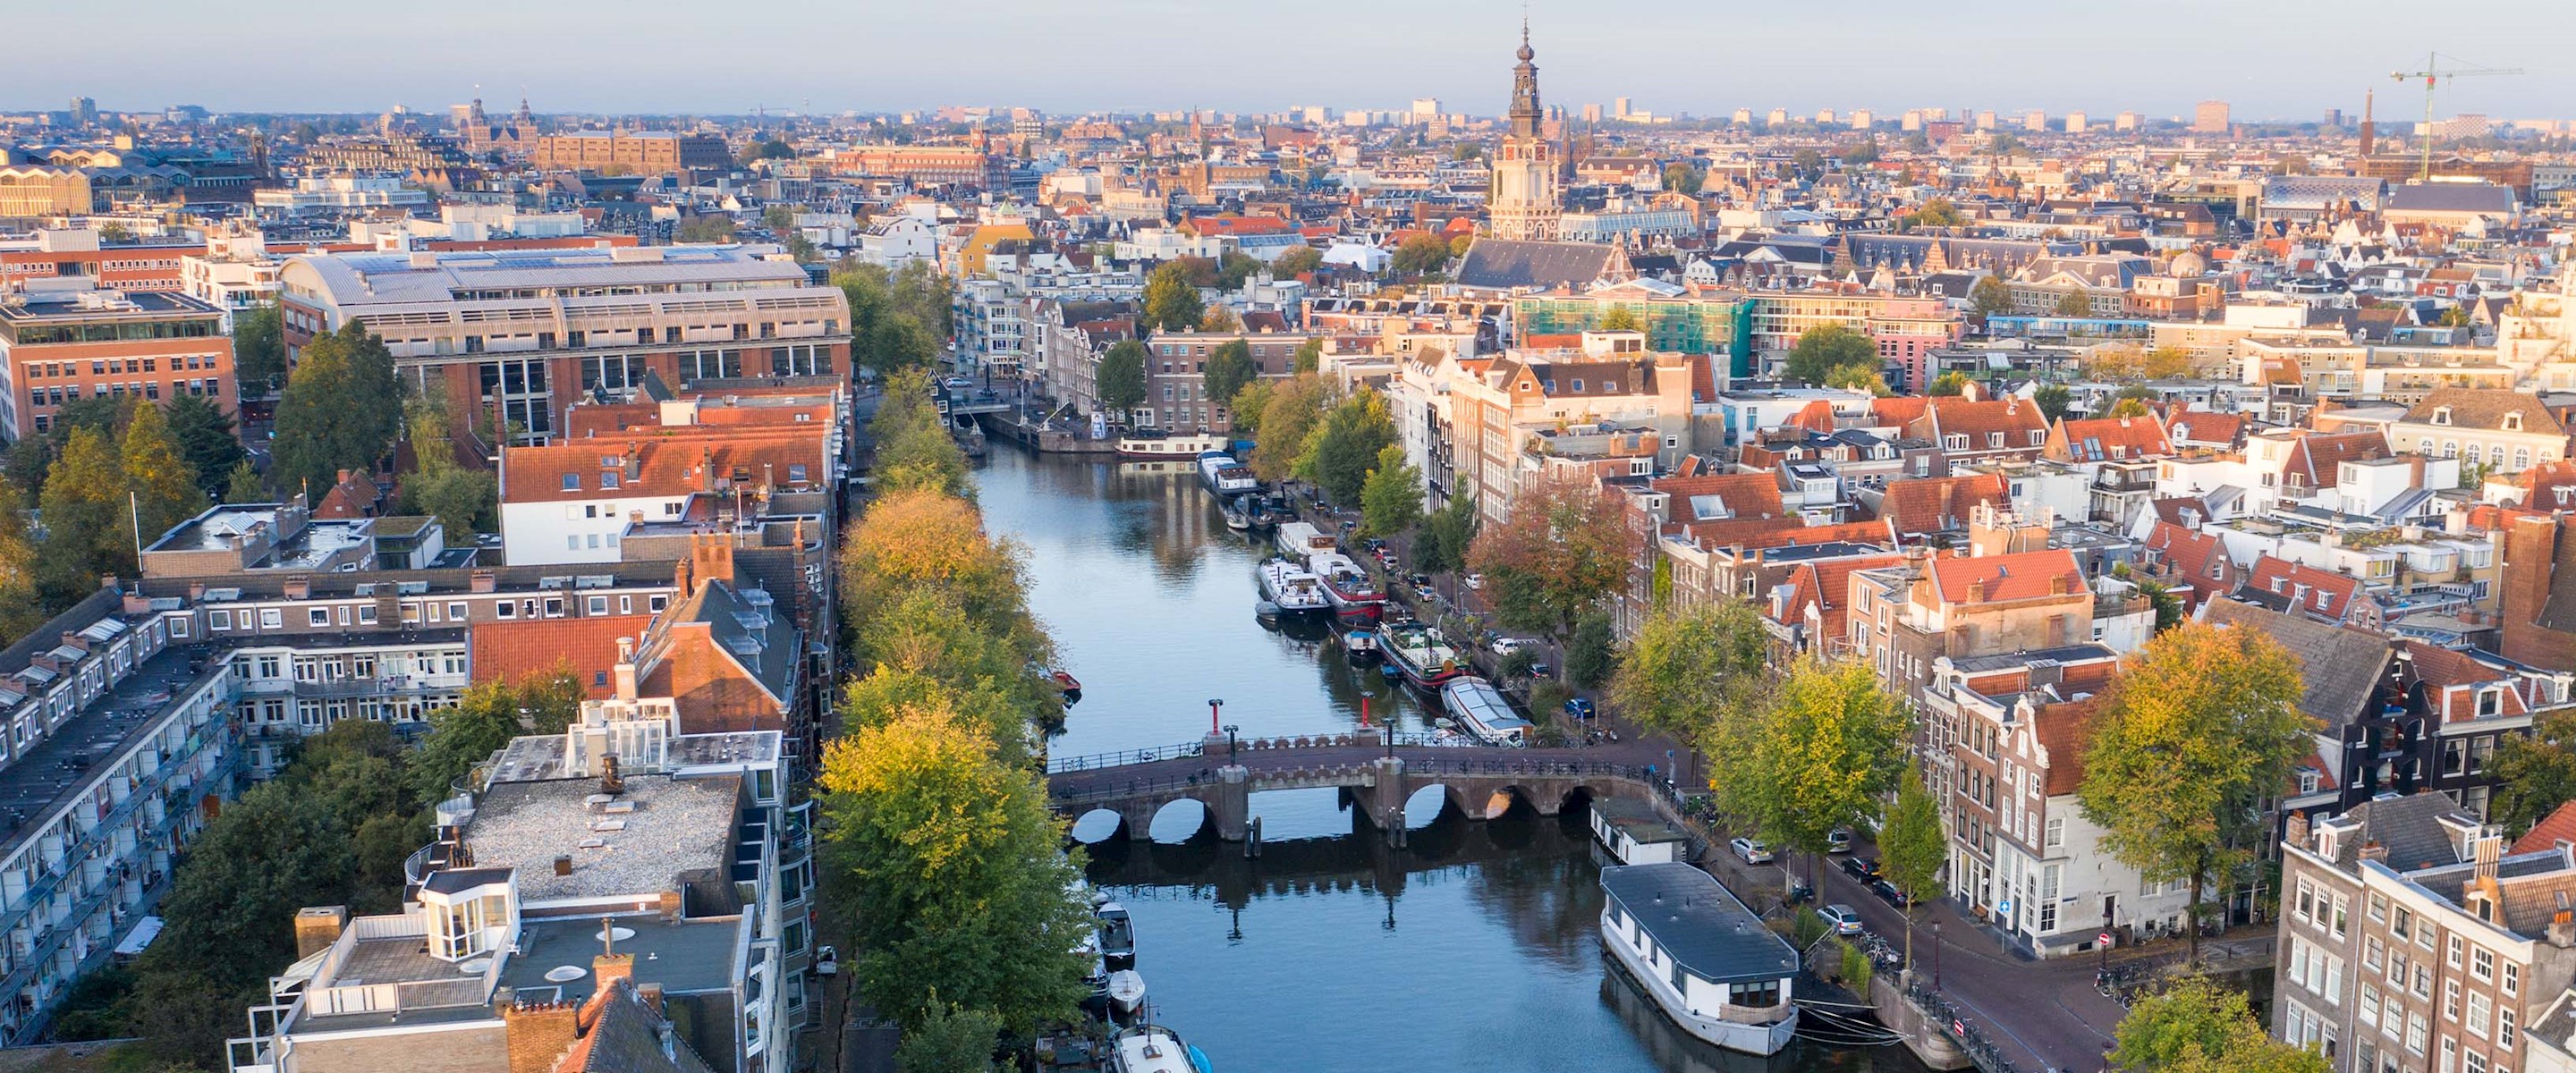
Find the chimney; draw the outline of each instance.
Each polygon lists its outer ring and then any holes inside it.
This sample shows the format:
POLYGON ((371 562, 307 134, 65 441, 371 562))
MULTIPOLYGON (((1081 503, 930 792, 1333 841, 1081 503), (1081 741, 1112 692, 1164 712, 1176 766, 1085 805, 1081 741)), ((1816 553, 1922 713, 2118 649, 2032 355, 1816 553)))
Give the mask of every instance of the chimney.
POLYGON ((2068 576, 2062 574, 2053 574, 2050 579, 2050 595, 2065 595, 2070 592, 2068 576))
POLYGON ((634 661, 635 641, 629 637, 620 637, 617 642, 618 655, 613 671, 616 699, 631 702, 638 699, 638 669, 634 661))
POLYGON ((2576 945, 2576 913, 2572 913, 2569 909, 2563 908, 2556 910, 2550 922, 2546 927, 2545 936, 2551 946, 2563 949, 2576 945))
POLYGON ((2284 820, 2284 832, 2282 840, 2284 845, 2296 847, 2305 847, 2309 844, 2311 828, 2309 816, 2305 813, 2293 812, 2284 820))
POLYGON ((2359 859, 2363 861, 2373 861, 2385 863, 2388 857, 2388 849, 2384 844, 2376 841, 2372 841, 2363 843, 2359 852, 2359 859))
MULTIPOLYGON (((633 977, 634 956, 630 953, 604 953, 593 958, 593 973, 597 991, 605 992, 616 981, 631 981, 633 977)), ((610 926, 613 922, 603 921, 603 926, 610 926)))
POLYGON ((569 877, 573 871, 573 858, 569 855, 557 855, 553 860, 553 874, 558 877, 569 877))
POLYGON ((2472 843, 2473 875, 2479 882, 2490 883, 2496 878, 2503 847, 2503 840, 2500 834, 2489 832, 2478 835, 2472 843))
POLYGON ((207 588, 203 582, 191 582, 188 588, 188 598, 190 603, 194 604, 202 601, 207 588))
POLYGON ((660 892, 658 909, 665 922, 676 922, 682 917, 684 910, 684 898, 679 890, 660 892))
POLYGON ((1969 585, 1965 602, 1970 603, 1981 603, 1985 601, 1987 588, 1983 579, 1973 580, 1969 585))
POLYGON ((497 575, 493 571, 486 569, 476 569, 469 576, 469 592, 476 594, 489 594, 497 591, 497 575))
POLYGON ((333 945, 347 923, 349 912, 345 906, 318 906, 299 909, 294 920, 294 930, 299 960, 333 945))
POLYGON ((578 1037, 578 1005, 571 1003, 529 1003, 515 1001, 502 1011, 509 1073, 551 1073, 559 1059, 578 1037))
POLYGON ((284 594, 288 600, 306 600, 311 598, 311 584, 309 576, 300 575, 287 578, 284 584, 284 594))

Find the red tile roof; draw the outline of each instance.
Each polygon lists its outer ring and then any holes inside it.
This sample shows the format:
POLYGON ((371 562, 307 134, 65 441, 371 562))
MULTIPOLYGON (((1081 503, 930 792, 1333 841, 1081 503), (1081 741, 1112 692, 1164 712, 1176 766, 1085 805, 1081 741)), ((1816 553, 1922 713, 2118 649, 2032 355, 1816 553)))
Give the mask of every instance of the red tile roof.
POLYGON ((569 663, 590 698, 605 698, 613 693, 613 669, 620 637, 634 640, 640 646, 655 615, 637 614, 555 619, 528 619, 488 622, 474 626, 471 631, 472 674, 475 680, 512 682, 529 675, 552 672, 560 664, 569 663))
POLYGON ((1967 451, 2002 450, 2033 451, 2043 442, 2048 427, 2045 416, 2037 405, 2012 397, 1990 401, 1973 401, 1961 397, 1936 396, 1927 399, 1926 415, 1909 425, 1909 434, 1946 444, 1944 437, 1955 434, 1967 436, 1967 451), (2001 433, 2000 447, 1996 447, 1990 436, 2001 433))
POLYGON ((2043 550, 1982 557, 1937 559, 1930 562, 1934 595, 1943 602, 1953 604, 2001 602, 2074 595, 2090 600, 2085 578, 2071 551, 2064 549, 2043 550))
POLYGON ((2306 488, 2320 489, 2336 487, 2339 483, 2340 463, 2347 461, 2367 461, 2391 456, 2384 435, 2377 429, 2346 433, 2314 433, 2301 437, 2293 444, 2284 461, 2285 481, 2295 486, 2303 483, 2306 488))
POLYGON ((2516 855, 2552 849, 2562 843, 2576 845, 2576 800, 2561 804, 2512 844, 2508 854, 2516 855))
POLYGON ((2576 458, 2542 463, 2524 471, 2518 483, 2525 493, 2522 505, 2535 510, 2576 509, 2576 458))
POLYGON ((2050 437, 2050 456, 2067 461, 2096 461, 2160 457, 2174 453, 2164 430, 2154 419, 2145 417, 2062 419, 2050 437))
POLYGON ((2349 613, 2351 601, 2359 594, 2361 583, 2358 578, 2297 563, 2265 554, 2255 562, 2244 588, 2294 600, 2296 609, 2311 617, 2340 623, 2349 613))
POLYGON ((1725 521, 1779 518, 1785 513, 1776 475, 1768 473, 1704 473, 1690 476, 1670 476, 1654 480, 1648 485, 1652 491, 1668 494, 1670 498, 1667 527, 1697 521, 1692 499, 1714 495, 1728 512, 1728 517, 1709 521, 1725 521))
POLYGON ((2248 415, 2194 410, 2188 410, 2173 415, 2169 422, 2169 438, 2176 446, 2193 445, 2233 447, 2241 440, 2249 425, 2248 415))
POLYGON ((711 490, 738 471, 756 485, 766 480, 781 485, 789 484, 794 467, 803 467, 808 482, 822 483, 831 479, 824 456, 824 429, 813 425, 794 428, 734 428, 667 430, 652 438, 619 440, 606 437, 538 447, 510 448, 503 453, 502 497, 505 503, 612 498, 674 497, 711 490), (620 476, 618 488, 605 488, 604 471, 621 468, 618 461, 631 452, 638 464, 620 476), (575 479, 569 491, 564 483, 567 477, 575 479))
POLYGON ((1898 538, 1964 528, 1976 507, 1981 504, 2003 507, 2009 505, 2008 486, 2002 475, 1993 472, 1949 477, 1890 480, 1881 502, 1881 516, 1890 534, 1898 538))
POLYGON ((2193 531, 2170 522, 2159 520, 2150 532, 2145 546, 2161 553, 2178 583, 2191 586, 2186 605, 2193 609, 2210 597, 2232 589, 2234 565, 2217 536, 2193 531))

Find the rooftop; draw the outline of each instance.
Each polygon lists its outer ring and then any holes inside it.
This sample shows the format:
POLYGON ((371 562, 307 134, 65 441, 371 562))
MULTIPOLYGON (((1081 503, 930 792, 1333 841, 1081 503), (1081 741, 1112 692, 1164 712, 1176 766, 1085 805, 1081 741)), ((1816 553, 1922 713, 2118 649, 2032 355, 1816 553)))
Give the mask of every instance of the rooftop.
POLYGON ((46 826, 41 821, 82 793, 102 774, 101 767, 148 737, 174 703, 183 699, 223 669, 220 661, 202 662, 204 649, 171 646, 154 655, 122 681, 55 728, 46 738, 21 752, 0 773, 0 820, 9 823, 6 835, 0 837, 0 859, 5 859, 46 826))
POLYGON ((1798 954, 1708 873, 1678 862, 1603 868, 1600 878, 1607 895, 1651 934, 1656 945, 1697 976, 1713 982, 1743 982, 1791 977, 1799 971, 1798 954))
POLYGON ((515 867, 521 897, 528 903, 657 895, 681 889, 689 874, 712 871, 721 876, 732 862, 740 794, 740 778, 723 775, 686 779, 652 773, 625 777, 624 791, 608 801, 593 803, 602 794, 600 779, 568 779, 490 783, 463 837, 478 867, 515 867), (556 875, 555 860, 562 855, 572 858, 569 875, 556 875))
MULTIPOLYGON (((616 953, 633 956, 636 981, 660 984, 669 995, 730 990, 744 968, 735 961, 742 923, 739 917, 702 921, 668 921, 656 914, 635 914, 603 918, 612 931, 609 944, 616 953)), ((602 918, 522 919, 519 954, 501 966, 501 983, 522 1000, 544 999, 549 989, 561 989, 557 1001, 584 1002, 597 987, 592 962, 603 951, 602 918), (577 977, 563 969, 580 970, 577 977)))

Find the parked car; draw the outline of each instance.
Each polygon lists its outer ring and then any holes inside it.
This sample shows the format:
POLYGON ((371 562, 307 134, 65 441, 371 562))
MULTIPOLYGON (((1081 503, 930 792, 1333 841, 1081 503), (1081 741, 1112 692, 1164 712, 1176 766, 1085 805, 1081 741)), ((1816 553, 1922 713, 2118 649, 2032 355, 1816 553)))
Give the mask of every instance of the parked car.
POLYGON ((1578 720, 1588 721, 1595 718, 1596 712, 1593 702, 1589 698, 1575 697, 1567 700, 1564 707, 1565 714, 1569 717, 1578 720))
POLYGON ((1485 580, 1481 573, 1471 573, 1464 576, 1463 582, 1469 590, 1479 590, 1484 586, 1485 580))
POLYGON ((1533 646, 1533 642, 1523 639, 1504 636, 1496 636, 1489 641, 1489 650, 1499 656, 1508 656, 1519 650, 1533 646))
POLYGON ((1848 905, 1838 903, 1825 906, 1817 913, 1838 935, 1857 935, 1864 929, 1858 909, 1848 905))
POLYGON ((1732 851, 1746 863, 1755 865, 1771 863, 1775 858, 1771 850, 1764 843, 1748 838, 1738 837, 1731 840, 1729 844, 1732 851))
POLYGON ((837 975, 837 952, 835 947, 827 945, 817 948, 813 964, 813 971, 817 976, 829 978, 837 975))
POLYGON ((1869 885, 1873 893, 1900 910, 1908 908, 1911 900, 1893 884, 1883 877, 1872 881, 1869 885))
POLYGON ((1554 679, 1553 667, 1545 661, 1533 661, 1530 666, 1530 676, 1534 679, 1554 679))
POLYGON ((1854 856, 1841 861, 1840 866, 1845 872, 1861 883, 1867 884, 1876 880, 1880 873, 1880 867, 1877 861, 1871 858, 1854 856))
POLYGON ((1826 839, 1826 852, 1831 854, 1851 853, 1854 843, 1853 833, 1849 828, 1839 827, 1829 832, 1826 839))
POLYGON ((972 387, 974 382, 972 378, 964 376, 952 376, 945 381, 945 386, 952 389, 963 389, 972 387))

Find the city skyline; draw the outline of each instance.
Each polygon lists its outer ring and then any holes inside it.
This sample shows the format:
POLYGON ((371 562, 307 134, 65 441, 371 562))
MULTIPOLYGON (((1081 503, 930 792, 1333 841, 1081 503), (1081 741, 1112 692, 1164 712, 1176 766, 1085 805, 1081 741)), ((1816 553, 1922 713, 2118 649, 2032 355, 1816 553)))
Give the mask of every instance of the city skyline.
MULTIPOLYGON (((430 112, 478 95, 489 104, 527 96, 541 113, 682 114, 897 112, 957 105, 1026 106, 1052 113, 1178 111, 1274 112, 1298 106, 1395 111, 1427 95, 1455 114, 1501 115, 1520 13, 1498 5, 1432 0, 1385 8, 1342 1, 1227 13, 1223 22, 1201 25, 1175 0, 1119 0, 1061 8, 1007 0, 812 13, 796 24, 679 25, 687 9, 659 0, 614 6, 583 0, 535 9, 469 0, 452 7, 449 24, 496 29, 465 44, 433 36, 387 41, 369 15, 339 6, 289 2, 271 19, 245 20, 194 7, 161 14, 167 32, 126 40, 120 77, 104 82, 81 50, 48 50, 21 59, 5 109, 56 108, 76 94, 118 112, 196 103, 219 112, 380 112, 396 104, 430 112), (192 74, 208 53, 296 57, 282 76, 211 87, 192 74), (753 64, 700 62, 676 79, 656 41, 695 41, 709 57, 757 57, 753 64), (1221 31, 1239 47, 1158 52, 1162 34, 1221 31), (1246 62, 1244 48, 1294 40, 1301 31, 1325 37, 1321 48, 1290 47, 1272 63, 1246 62), (958 62, 957 51, 917 47, 923 41, 953 41, 983 61, 958 62)), ((2421 67, 2427 44, 2481 65, 2526 68, 2520 77, 2466 80, 2443 86, 2434 113, 2539 119, 2576 92, 2576 69, 2552 63, 2546 35, 2428 38, 2411 28, 2413 12, 2387 0, 2364 0, 2291 34, 2138 35, 2103 18, 2032 30, 2002 11, 1972 10, 1930 26, 1904 25, 1884 0, 1822 10, 1658 11, 1649 34, 1635 20, 1599 21, 1572 4, 1533 5, 1533 40, 1552 101, 1572 111, 1623 96, 1656 115, 1871 109, 1888 120, 1915 106, 2186 118, 2201 99, 2228 100, 2238 121, 2312 121, 2331 108, 2357 117, 2365 91, 2381 88, 2383 122, 2421 117, 2420 87, 2393 85, 2388 71, 2421 67), (2156 78, 2101 79, 2106 52, 2156 78)), ((91 13, 50 2, 12 15, 37 40, 72 40, 91 13)), ((2503 26, 2547 16, 2544 3, 2474 2, 2451 25, 2503 26)), ((2160 13, 2166 20, 2249 21, 2248 6, 2189 0, 2160 13)))

